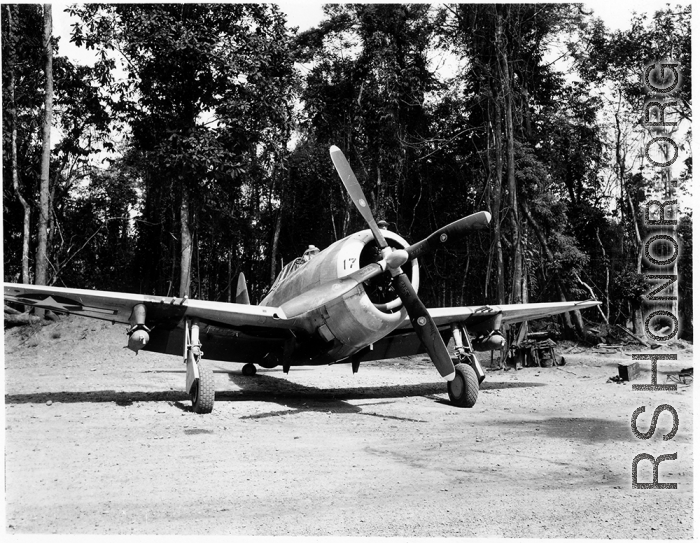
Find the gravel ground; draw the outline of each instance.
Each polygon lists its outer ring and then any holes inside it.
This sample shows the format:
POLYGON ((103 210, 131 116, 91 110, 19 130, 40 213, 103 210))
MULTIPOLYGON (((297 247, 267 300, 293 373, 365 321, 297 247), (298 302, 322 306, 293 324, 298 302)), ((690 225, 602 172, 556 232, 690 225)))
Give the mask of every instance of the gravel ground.
MULTIPOLYGON (((5 332, 6 531, 11 534, 217 534, 284 536, 367 536, 688 539, 693 536, 692 384, 661 392, 632 391, 631 386, 606 382, 632 352, 568 349, 565 367, 488 372, 475 408, 461 409, 449 405, 445 386, 425 356, 367 364, 354 376, 349 365, 292 369, 288 377, 280 369, 260 370, 255 377, 243 377, 239 364, 206 362, 215 371, 217 401, 212 415, 195 415, 184 392, 184 364, 176 357, 126 351, 124 328, 73 317, 34 332, 18 328, 5 332), (659 481, 678 483, 677 490, 637 490, 631 484, 631 460, 639 453, 657 455, 677 452, 677 460, 660 463, 659 481), (679 430, 670 442, 661 439, 671 426, 668 412, 660 416, 656 433, 649 441, 635 438, 629 422, 636 407, 647 406, 639 421, 639 431, 647 430, 653 409, 664 403, 674 406, 680 418, 679 430)), ((666 374, 693 365, 689 345, 679 345, 678 362, 660 362, 659 383, 666 383, 666 374)), ((639 482, 651 481, 650 462, 640 463, 639 482)), ((639 383, 650 383, 647 362, 639 383)))

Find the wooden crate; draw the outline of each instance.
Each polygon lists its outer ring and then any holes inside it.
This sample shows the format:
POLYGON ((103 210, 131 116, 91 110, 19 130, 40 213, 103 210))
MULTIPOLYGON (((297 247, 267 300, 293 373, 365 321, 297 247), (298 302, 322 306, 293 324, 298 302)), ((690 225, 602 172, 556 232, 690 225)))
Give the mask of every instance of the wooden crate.
POLYGON ((624 381, 631 381, 635 379, 639 376, 640 372, 640 366, 638 362, 627 362, 625 363, 618 364, 618 373, 620 378, 624 381))

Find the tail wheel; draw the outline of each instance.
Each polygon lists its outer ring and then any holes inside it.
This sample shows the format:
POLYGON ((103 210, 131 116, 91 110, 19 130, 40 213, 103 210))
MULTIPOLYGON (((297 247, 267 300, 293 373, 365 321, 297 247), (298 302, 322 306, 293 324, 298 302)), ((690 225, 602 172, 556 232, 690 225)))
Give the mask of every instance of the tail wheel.
POLYGON ((476 373, 470 365, 462 363, 455 365, 455 378, 447 383, 449 399, 455 406, 472 408, 478 399, 479 385, 476 373))
POLYGON ((200 363, 199 368, 199 377, 194 383, 190 392, 190 399, 191 397, 193 411, 198 414, 206 414, 211 413, 213 409, 215 396, 214 381, 214 377, 213 373, 209 368, 205 368, 200 363))

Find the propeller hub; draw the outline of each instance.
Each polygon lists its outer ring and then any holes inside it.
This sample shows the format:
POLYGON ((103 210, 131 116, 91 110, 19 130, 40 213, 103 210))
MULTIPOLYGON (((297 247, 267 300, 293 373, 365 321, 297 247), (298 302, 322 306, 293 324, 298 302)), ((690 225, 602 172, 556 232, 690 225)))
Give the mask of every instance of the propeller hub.
POLYGON ((409 257, 408 252, 402 249, 398 249, 388 254, 385 258, 387 265, 390 269, 396 269, 402 266, 408 261, 409 257))

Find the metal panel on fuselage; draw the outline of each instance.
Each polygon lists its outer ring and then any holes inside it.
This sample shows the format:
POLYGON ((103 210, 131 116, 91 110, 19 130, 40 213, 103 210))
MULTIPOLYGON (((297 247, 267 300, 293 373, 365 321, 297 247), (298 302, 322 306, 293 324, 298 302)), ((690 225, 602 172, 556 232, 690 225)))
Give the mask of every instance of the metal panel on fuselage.
POLYGON ((335 242, 312 258, 283 282, 278 288, 263 299, 260 305, 265 306, 280 306, 306 291, 323 283, 329 282, 349 274, 359 269, 359 257, 364 245, 364 241, 361 232, 335 242))
MULTIPOLYGON (((317 363, 321 360, 330 363, 349 357, 368 345, 380 340, 395 329, 405 319, 405 312, 401 311, 393 313, 377 309, 366 293, 363 284, 360 285, 341 296, 327 303, 317 311, 307 314, 306 319, 311 318, 312 314, 322 318, 315 326, 325 325, 326 330, 325 335, 331 334, 335 339, 327 344, 327 350, 310 363, 317 363)), ((364 230, 341 240, 318 255, 308 265, 308 269, 300 269, 297 276, 291 276, 287 281, 291 284, 282 286, 271 298, 271 303, 282 305, 282 299, 277 296, 288 296, 291 291, 296 295, 306 289, 315 287, 322 283, 329 283, 352 273, 360 268, 360 259, 364 247, 374 239, 370 230, 364 230), (312 282, 319 278, 319 283, 312 282)), ((407 246, 406 241, 395 233, 386 231, 386 237, 402 246, 407 246)), ((416 287, 418 279, 418 271, 414 268, 416 287)))
MULTIPOLYGON (((390 313, 377 309, 361 285, 318 308, 309 308, 309 312, 300 317, 307 325, 308 337, 297 336, 295 350, 288 361, 290 365, 333 363, 353 355, 367 346, 380 340, 393 331, 405 319, 405 311, 390 313)), ((294 272, 260 303, 264 306, 280 306, 309 290, 323 284, 329 284, 360 269, 360 259, 364 247, 374 239, 370 230, 363 230, 334 243, 322 251, 294 272)), ((397 234, 387 231, 385 237, 403 247, 407 246, 407 242, 397 234)), ((413 273, 416 289, 418 281, 417 265, 413 264, 413 273)))

